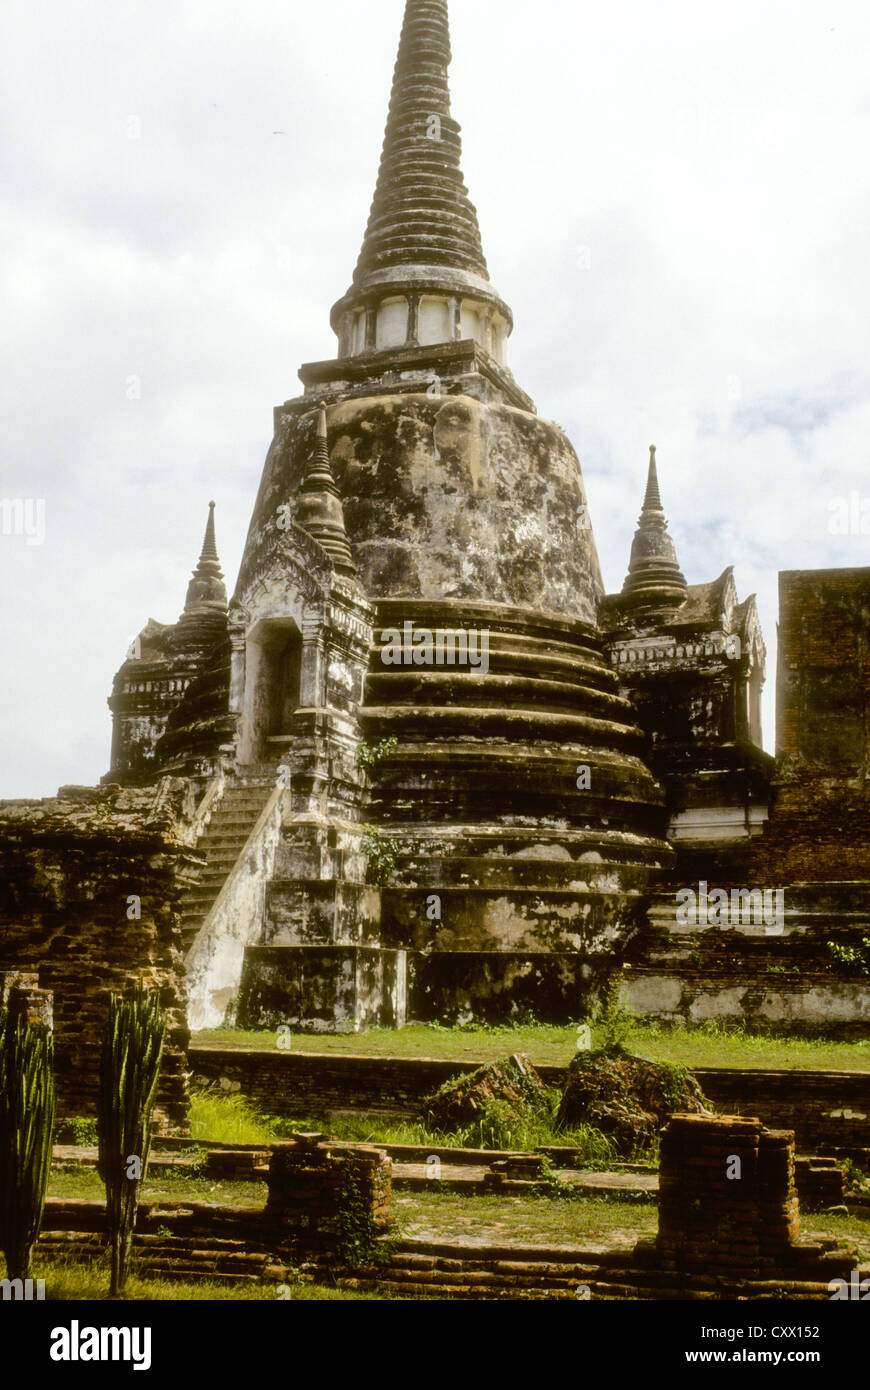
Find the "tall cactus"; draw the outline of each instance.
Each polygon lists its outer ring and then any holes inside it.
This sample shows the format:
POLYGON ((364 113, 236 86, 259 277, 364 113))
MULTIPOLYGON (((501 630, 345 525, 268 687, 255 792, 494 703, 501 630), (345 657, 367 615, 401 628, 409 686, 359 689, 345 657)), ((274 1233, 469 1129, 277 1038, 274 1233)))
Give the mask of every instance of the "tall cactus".
POLYGON ((28 1025, 25 1019, 0 1010, 0 1245, 5 1255, 8 1279, 30 1279, 33 1252, 41 1226, 50 1165, 56 1104, 53 1035, 41 1024, 28 1025))
POLYGON ((160 1008, 158 995, 138 984, 127 999, 111 994, 100 1065, 100 1088, 98 1112, 99 1172, 106 1189, 108 1230, 111 1244, 111 1297, 122 1293, 126 1282, 135 1224, 140 1182, 144 1180, 151 1143, 153 1112, 166 1033, 166 1015, 160 1008))

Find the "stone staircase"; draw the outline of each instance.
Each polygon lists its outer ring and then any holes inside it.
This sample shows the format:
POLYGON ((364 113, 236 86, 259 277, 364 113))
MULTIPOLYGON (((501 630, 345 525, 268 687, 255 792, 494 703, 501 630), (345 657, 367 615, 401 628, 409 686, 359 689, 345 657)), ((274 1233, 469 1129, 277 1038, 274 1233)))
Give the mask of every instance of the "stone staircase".
POLYGON ((185 897, 183 905, 182 926, 183 951, 186 955, 240 855, 275 786, 275 773, 265 770, 244 772, 236 782, 228 787, 197 846, 198 851, 205 855, 207 862, 198 883, 185 897))
MULTIPOLYGON (((138 1278, 190 1283, 211 1282, 258 1285, 277 1283, 288 1274, 284 1266, 276 1266, 267 1248, 248 1241, 198 1237, 187 1240, 171 1237, 136 1233, 134 1244, 133 1273, 138 1278)), ((39 1238, 39 1254, 65 1263, 91 1266, 105 1257, 106 1239, 102 1233, 63 1231, 43 1233, 39 1238)))

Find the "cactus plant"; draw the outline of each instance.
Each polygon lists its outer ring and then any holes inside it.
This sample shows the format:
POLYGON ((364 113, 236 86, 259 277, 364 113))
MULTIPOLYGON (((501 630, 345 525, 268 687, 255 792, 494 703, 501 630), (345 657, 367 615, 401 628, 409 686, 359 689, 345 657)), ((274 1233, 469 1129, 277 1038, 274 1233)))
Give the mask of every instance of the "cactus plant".
POLYGON ((99 1174, 106 1188, 107 1223, 111 1252, 111 1297, 122 1295, 128 1274, 140 1184, 145 1178, 151 1141, 154 1105, 166 1033, 166 1016, 160 1007, 158 995, 138 984, 127 999, 111 994, 100 1064, 100 1086, 98 1112, 99 1174))
POLYGON ((0 1010, 0 1245, 5 1255, 8 1279, 29 1279, 33 1254, 41 1226, 51 1157, 56 1104, 53 1039, 51 1032, 41 1024, 29 1024, 20 1016, 0 1010))

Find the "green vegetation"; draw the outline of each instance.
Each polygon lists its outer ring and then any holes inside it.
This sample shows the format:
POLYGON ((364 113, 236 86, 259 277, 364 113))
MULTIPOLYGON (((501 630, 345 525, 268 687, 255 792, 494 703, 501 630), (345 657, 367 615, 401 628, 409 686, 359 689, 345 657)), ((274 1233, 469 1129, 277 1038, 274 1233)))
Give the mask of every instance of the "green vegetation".
MULTIPOLYGON (((218 1280, 198 1282, 171 1281, 131 1274, 126 1283, 126 1297, 133 1300, 150 1301, 255 1301, 272 1302, 285 1297, 284 1288, 290 1288, 291 1301, 410 1301, 379 1293, 365 1293, 302 1283, 293 1283, 288 1286, 269 1284, 260 1285, 223 1283, 218 1280)), ((36 1257, 32 1277, 46 1280, 46 1301, 96 1301, 104 1299, 108 1268, 106 1260, 82 1263, 36 1257)))
POLYGON ((227 1096, 211 1091, 194 1091, 191 1106, 191 1133, 198 1142, 271 1143, 301 1131, 322 1131, 341 1141, 412 1145, 433 1148, 466 1148, 528 1150, 547 1145, 572 1147, 580 1150, 586 1163, 600 1165, 618 1157, 613 1143, 593 1127, 583 1125, 565 1130, 555 1128, 561 1094, 554 1088, 549 1088, 542 1109, 521 1118, 503 1102, 493 1101, 484 1107, 477 1120, 451 1133, 429 1128, 420 1123, 391 1121, 375 1114, 340 1115, 334 1118, 317 1117, 293 1118, 260 1116, 241 1096, 227 1096))
MULTIPOLYGON (((394 1201, 404 1237, 445 1241, 464 1238, 491 1244, 548 1245, 567 1249, 593 1245, 618 1247, 632 1245, 641 1237, 654 1234, 657 1228, 657 1208, 653 1205, 631 1205, 604 1198, 584 1198, 558 1203, 547 1197, 484 1195, 467 1196, 429 1192, 397 1194, 394 1201)), ((811 1238, 830 1237, 853 1249, 861 1262, 870 1258, 870 1225, 866 1218, 801 1214, 801 1234, 811 1238)))
POLYGON ((361 845, 367 861, 366 882, 371 885, 384 887, 389 884, 393 876, 399 852, 398 842, 394 839, 386 837, 374 826, 368 825, 364 827, 367 833, 361 845))
POLYGON ((350 1164, 346 1173, 346 1185, 340 1205, 336 1235, 336 1252, 339 1263, 352 1270, 382 1266, 389 1263, 392 1243, 380 1240, 381 1233, 375 1223, 362 1175, 350 1164))
POLYGON ((30 1026, 19 1016, 13 1020, 6 1011, 0 1011, 0 1248, 4 1252, 10 1279, 30 1278, 32 1257, 41 1225, 51 1158, 51 1142, 56 1106, 53 1037, 43 1025, 30 1026))
POLYGON ((394 736, 381 740, 376 746, 363 742, 357 750, 357 765, 364 770, 369 770, 377 765, 380 761, 394 753, 398 747, 398 739, 394 736))
MULTIPOLYGON (((464 1237, 483 1242, 534 1245, 550 1244, 569 1248, 592 1244, 613 1245, 628 1244, 657 1230, 657 1212, 654 1203, 629 1203, 617 1197, 587 1197, 565 1192, 565 1200, 553 1201, 551 1196, 466 1195, 443 1192, 434 1181, 424 1192, 394 1192, 393 1201, 400 1236, 445 1241, 464 1237)), ((261 1208, 266 1198, 264 1183, 212 1183, 182 1175, 150 1180, 143 1188, 142 1199, 204 1202, 261 1208)), ((801 1213, 801 1233, 809 1237, 830 1237, 854 1248, 861 1260, 870 1259, 870 1221, 864 1216, 835 1216, 801 1213)), ((67 1199, 98 1198, 101 1190, 95 1170, 82 1169, 52 1174, 49 1194, 67 1199)), ((127 1289, 129 1297, 156 1297, 135 1291, 138 1281, 131 1279, 127 1289)), ((105 1277, 101 1274, 93 1280, 105 1296, 105 1277)), ((37 1257, 34 1277, 44 1277, 37 1257)), ((177 1297, 206 1297, 179 1292, 177 1297)), ((159 1285, 164 1291, 179 1286, 159 1285)))
MULTIPOLYGON (((217 1206, 224 1205, 262 1209, 266 1199, 266 1185, 260 1181, 244 1182, 230 1180, 216 1181, 180 1170, 156 1174, 150 1173, 140 1187, 139 1202, 188 1201, 217 1206)), ((58 1170, 52 1170, 47 1196, 67 1201, 104 1199, 105 1193, 96 1169, 86 1165, 78 1165, 58 1170)))
MULTIPOLYGON (((870 1039, 855 1042, 763 1036, 750 1033, 744 1029, 713 1024, 667 1028, 640 1022, 633 1027, 626 1042, 632 1052, 651 1061, 666 1062, 687 1067, 726 1067, 767 1069, 870 1070, 870 1039)), ((567 1065, 576 1048, 578 1025, 545 1025, 448 1027, 414 1023, 401 1030, 374 1029, 366 1033, 338 1035, 294 1034, 294 1050, 312 1053, 383 1057, 422 1057, 480 1062, 493 1061, 513 1052, 525 1052, 534 1064, 567 1065)), ((195 1033, 192 1047, 275 1049, 275 1031, 255 1032, 216 1028, 195 1033)))
POLYGON ((832 941, 827 942, 831 958, 831 968, 839 974, 850 977, 870 975, 870 937, 862 937, 859 943, 853 946, 846 945, 832 941))
POLYGON ((870 1197, 870 1176, 859 1166, 849 1159, 840 1159, 839 1164, 844 1173, 846 1193, 864 1198, 870 1197))
MULTIPOLYGON (((270 1144, 287 1132, 288 1121, 273 1121, 260 1116, 242 1096, 226 1094, 209 1089, 194 1089, 191 1094, 189 1113, 190 1134, 194 1140, 215 1143, 270 1144)), ((293 1121, 292 1130, 303 1129, 303 1124, 293 1121)))
POLYGON ((395 1194, 394 1203, 404 1237, 443 1241, 471 1238, 478 1243, 550 1246, 567 1249, 595 1245, 630 1246, 643 1236, 654 1234, 657 1228, 657 1211, 654 1205, 631 1205, 602 1198, 584 1198, 563 1202, 543 1196, 462 1195, 424 1192, 395 1194))
POLYGON ((64 1126, 72 1131, 74 1144, 78 1147, 96 1147, 98 1143, 98 1132, 96 1119, 92 1117, 75 1117, 64 1126))
POLYGON ((602 988, 596 1013, 587 1021, 591 1027, 594 1050, 609 1053, 628 1050, 637 1021, 636 1016, 621 1005, 620 993, 625 977, 617 971, 610 975, 602 988))
POLYGON ((111 1249, 111 1296, 116 1297, 124 1291, 133 1239, 139 1188, 146 1171, 151 1140, 153 1111, 166 1032, 166 1017, 159 1005, 158 996, 138 984, 126 1000, 111 993, 100 1064, 100 1085, 98 1106, 99 1172, 106 1189, 107 1224, 111 1249))

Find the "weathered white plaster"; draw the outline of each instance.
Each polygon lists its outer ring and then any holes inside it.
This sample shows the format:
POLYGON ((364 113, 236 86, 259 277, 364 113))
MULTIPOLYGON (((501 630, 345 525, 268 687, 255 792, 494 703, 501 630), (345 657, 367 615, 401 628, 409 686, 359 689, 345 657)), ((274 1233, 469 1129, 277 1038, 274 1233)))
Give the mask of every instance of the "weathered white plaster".
POLYGON ((237 995, 246 946, 259 944, 263 931, 265 887, 272 872, 281 831, 285 790, 276 787, 195 939, 186 959, 189 1025, 192 1031, 217 1026, 223 1021, 227 1007, 237 995))

